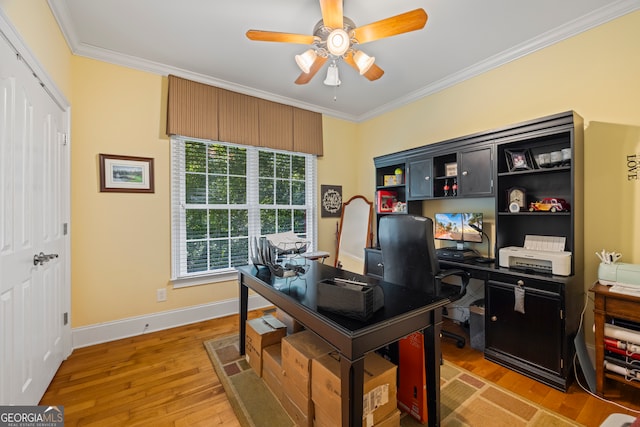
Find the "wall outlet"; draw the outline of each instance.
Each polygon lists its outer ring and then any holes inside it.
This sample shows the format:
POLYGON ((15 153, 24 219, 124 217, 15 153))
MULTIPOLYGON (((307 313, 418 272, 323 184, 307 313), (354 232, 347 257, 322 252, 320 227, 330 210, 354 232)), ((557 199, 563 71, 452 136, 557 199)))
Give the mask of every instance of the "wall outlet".
POLYGON ((158 288, 156 294, 157 298, 157 302, 163 302, 167 300, 167 297, 166 288, 158 288))

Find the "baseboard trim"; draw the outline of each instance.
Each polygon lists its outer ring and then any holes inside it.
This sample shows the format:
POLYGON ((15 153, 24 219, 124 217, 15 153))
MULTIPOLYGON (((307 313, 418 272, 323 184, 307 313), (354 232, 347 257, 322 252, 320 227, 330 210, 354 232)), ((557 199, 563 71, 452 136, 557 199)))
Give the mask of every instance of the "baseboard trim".
MULTIPOLYGON (((112 341, 156 331, 167 329, 192 323, 235 314, 239 312, 239 299, 231 299, 180 309, 129 318, 72 329, 72 345, 74 349, 112 341)), ((258 295, 250 295, 247 307, 251 310, 272 306, 270 302, 258 295)))

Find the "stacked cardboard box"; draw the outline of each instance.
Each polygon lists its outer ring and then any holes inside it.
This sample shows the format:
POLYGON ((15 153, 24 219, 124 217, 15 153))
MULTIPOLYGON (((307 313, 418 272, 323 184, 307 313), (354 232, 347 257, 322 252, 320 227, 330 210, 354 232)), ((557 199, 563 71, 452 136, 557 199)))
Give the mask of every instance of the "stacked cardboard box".
POLYGON ((303 427, 311 427, 313 423, 313 404, 311 398, 311 389, 312 377, 311 366, 313 360, 327 354, 334 349, 310 331, 305 330, 283 338, 281 343, 284 396, 282 402, 284 408, 298 426, 303 427))
MULTIPOLYGON (((379 426, 390 427, 400 425, 400 413, 397 409, 397 391, 396 382, 397 366, 375 353, 365 355, 364 379, 363 420, 363 427, 379 426)), ((341 392, 340 359, 338 353, 331 353, 313 360, 312 365, 312 385, 311 394, 314 405, 314 427, 332 427, 341 424, 341 392)))
POLYGON ((284 395, 283 384, 283 380, 284 376, 282 368, 281 343, 278 343, 264 348, 262 353, 263 357, 263 365, 262 376, 264 381, 268 387, 280 402, 283 402, 284 395))
POLYGON ((269 346, 280 342, 282 338, 286 335, 286 326, 272 315, 266 315, 260 318, 246 321, 245 348, 246 359, 250 366, 254 369, 258 376, 262 376, 262 353, 263 349, 269 346))

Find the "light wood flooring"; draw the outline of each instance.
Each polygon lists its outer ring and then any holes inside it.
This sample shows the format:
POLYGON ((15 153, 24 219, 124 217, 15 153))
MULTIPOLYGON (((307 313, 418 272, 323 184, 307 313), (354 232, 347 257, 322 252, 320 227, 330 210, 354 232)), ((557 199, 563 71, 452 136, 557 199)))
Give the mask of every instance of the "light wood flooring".
MULTIPOLYGON (((240 426, 215 373, 202 343, 206 340, 238 332, 238 316, 225 317, 75 350, 63 363, 40 403, 42 405, 64 405, 66 426, 132 426, 137 425, 160 426, 240 426)), ((468 370, 541 405, 587 426, 598 426, 611 413, 625 411, 611 404, 603 402, 585 393, 574 382, 567 393, 560 392, 484 359, 482 353, 467 346, 463 349, 456 348, 453 341, 444 339, 443 344, 444 358, 468 370)), ((640 411, 640 389, 624 388, 618 401, 640 411)), ((259 317, 263 312, 254 310, 249 317, 259 317)), ((447 329, 454 331, 457 326, 447 325, 447 329)))

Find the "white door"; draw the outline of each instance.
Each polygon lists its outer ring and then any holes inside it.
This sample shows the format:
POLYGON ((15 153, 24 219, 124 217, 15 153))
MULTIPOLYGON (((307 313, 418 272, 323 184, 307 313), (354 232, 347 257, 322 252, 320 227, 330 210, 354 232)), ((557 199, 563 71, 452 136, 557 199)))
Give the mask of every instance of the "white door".
POLYGON ((66 221, 68 217, 68 147, 65 140, 68 124, 67 113, 57 105, 26 65, 0 36, 0 383, 0 405, 13 404, 33 405, 38 403, 62 361, 70 351, 70 328, 67 316, 70 287, 68 268, 68 237, 66 221), (43 253, 42 264, 34 262, 34 256, 43 253))

